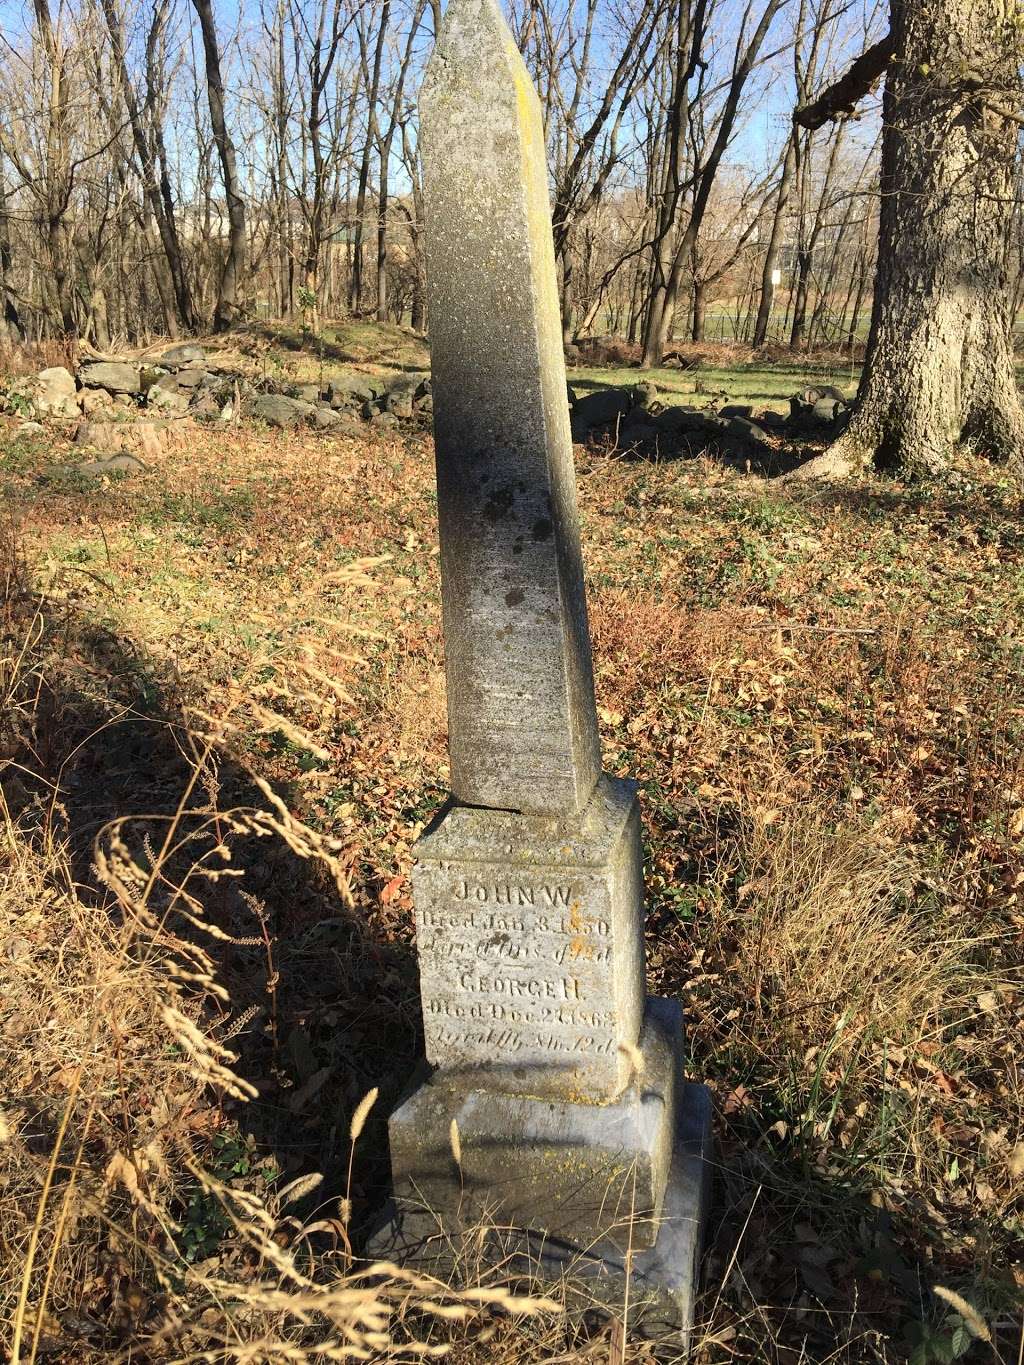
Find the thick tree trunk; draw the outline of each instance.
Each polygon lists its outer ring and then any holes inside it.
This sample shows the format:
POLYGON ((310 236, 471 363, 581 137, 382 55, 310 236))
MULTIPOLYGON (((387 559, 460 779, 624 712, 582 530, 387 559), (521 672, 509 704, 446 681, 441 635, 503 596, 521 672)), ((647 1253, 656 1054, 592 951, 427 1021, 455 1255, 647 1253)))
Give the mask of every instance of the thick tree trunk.
POLYGON ((1009 461, 1024 475, 1024 414, 1016 386, 1010 341, 1008 246, 1018 125, 1010 116, 1021 109, 1021 76, 1002 0, 893 0, 893 60, 888 72, 884 99, 879 258, 867 361, 858 408, 846 434, 822 458, 805 467, 808 474, 840 472, 868 461, 917 473, 942 473, 956 444, 970 441, 992 458, 1009 461))

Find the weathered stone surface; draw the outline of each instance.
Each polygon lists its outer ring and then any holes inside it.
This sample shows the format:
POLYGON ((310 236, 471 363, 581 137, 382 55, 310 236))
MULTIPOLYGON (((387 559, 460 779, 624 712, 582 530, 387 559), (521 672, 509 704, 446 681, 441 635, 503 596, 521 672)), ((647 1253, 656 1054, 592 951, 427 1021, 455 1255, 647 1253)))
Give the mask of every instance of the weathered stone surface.
POLYGON ((813 406, 813 415, 816 420, 825 423, 832 423, 845 408, 845 404, 840 400, 825 397, 816 401, 813 406))
POLYGON ((31 388, 31 399, 33 408, 37 416, 74 417, 79 413, 76 382, 71 373, 65 367, 52 367, 41 371, 34 378, 31 388))
POLYGON ((168 366, 189 366, 201 363, 207 358, 202 346, 191 343, 184 343, 172 347, 162 353, 159 358, 161 364, 168 366))
POLYGON ((75 441, 77 445, 112 452, 140 452, 149 458, 157 456, 165 449, 166 422, 149 420, 132 422, 109 422, 83 421, 76 430, 75 441))
POLYGON ((633 390, 625 388, 612 388, 589 393, 578 397, 573 405, 571 429, 574 440, 584 440, 592 430, 613 426, 624 419, 634 406, 633 390))
POLYGON ((434 1065, 472 1085, 484 1074, 486 1084, 509 1092, 608 1099, 624 1087, 630 1063, 621 1046, 636 1043, 643 1009, 644 981, 642 950, 643 889, 638 806, 631 784, 603 777, 582 816, 564 824, 506 812, 454 807, 417 846, 413 881, 427 1057, 434 1065))
POLYGON ((314 410, 311 416, 311 420, 314 427, 319 430, 333 429, 341 425, 344 420, 343 416, 328 406, 318 405, 314 410))
MULTIPOLYGON (((373 1256, 384 1259, 413 1262, 444 1278, 464 1262, 465 1252, 501 1265, 507 1273, 547 1274, 567 1292, 567 1310, 591 1312, 595 1299, 618 1317, 628 1297, 630 1330, 672 1346, 671 1360, 680 1360, 690 1347, 709 1201, 712 1160, 711 1103, 704 1085, 682 1084, 676 1107, 674 1141, 661 1208, 660 1226, 655 1246, 624 1254, 620 1238, 578 1243, 499 1221, 483 1232, 476 1199, 469 1201, 466 1212, 442 1218, 406 1185, 370 1243, 373 1256)), ((459 1174, 449 1153, 449 1166, 455 1188, 459 1174)))
POLYGON ((313 404, 276 394, 258 394, 252 402, 252 414, 273 427, 284 429, 292 428, 311 417, 315 410, 313 404))
MULTIPOLYGON (((685 1137, 680 1114, 682 1023, 678 1004, 644 1000, 642 860, 638 806, 632 785, 600 774, 541 123, 538 102, 496 0, 451 0, 424 86, 420 136, 423 155, 453 799, 417 845, 413 881, 427 1061, 434 1070, 391 1117, 390 1131, 397 1214, 371 1246, 376 1255, 408 1255, 446 1273, 471 1228, 475 1250, 556 1274, 581 1260, 598 1296, 620 1300, 632 1278, 661 1324, 689 1330, 706 1180, 707 1104, 701 1090, 688 1111, 685 1137), (502 1232, 493 1246, 481 1224, 502 1232)), ((617 400, 644 425, 654 420, 630 388, 617 400)), ((373 406, 373 424, 397 420, 373 406)))
POLYGON ((205 370, 193 367, 189 367, 178 370, 175 376, 176 382, 179 389, 194 389, 200 386, 209 373, 205 370))
POLYGON ((103 414, 109 413, 113 406, 112 396, 104 389, 84 389, 80 392, 79 399, 82 413, 97 420, 101 418, 103 414))
POLYGON ((649 1000, 629 1083, 614 1101, 602 1106, 570 1099, 556 1100, 465 1087, 443 1071, 418 1088, 392 1116, 388 1131, 396 1195, 420 1200, 442 1216, 492 1217, 586 1245, 606 1237, 620 1246, 651 1247, 657 1239, 675 1133, 677 1079, 681 1072, 682 1017, 676 1002, 649 1000), (451 1147, 451 1126, 454 1119, 459 1134, 460 1158, 457 1171, 451 1147))
POLYGON ((386 412, 374 410, 370 413, 369 420, 370 426, 379 429, 389 429, 398 427, 398 419, 396 415, 390 412, 386 412))
POLYGON ((600 766, 580 550, 541 112, 535 89, 495 0, 453 0, 425 77, 420 101, 434 408, 453 795, 464 803, 543 814, 581 810, 591 795, 600 766))
POLYGON ((327 396, 333 406, 343 406, 358 407, 381 396, 385 390, 384 380, 378 377, 353 373, 333 375, 327 386, 327 396))
POLYGON ((139 367, 120 362, 98 362, 85 365, 79 370, 79 378, 84 387, 91 388, 101 388, 115 394, 138 394, 141 390, 139 367))
POLYGON ((325 429, 335 436, 343 435, 348 437, 361 438, 365 437, 366 428, 361 419, 346 411, 336 413, 336 421, 325 429))
POLYGON ((179 388, 175 376, 168 375, 149 388, 146 396, 147 406, 167 413, 184 412, 188 409, 192 395, 192 390, 179 388))
POLYGON ((142 461, 131 455, 119 453, 79 464, 64 464, 52 466, 48 472, 50 476, 71 477, 82 477, 90 479, 100 479, 111 476, 125 476, 137 473, 145 472, 147 468, 142 461))
POLYGON ((705 414, 699 409, 688 406, 673 406, 665 409, 656 419, 659 429, 668 433, 686 434, 703 432, 705 428, 705 414))
POLYGON ((757 446, 765 446, 770 445, 767 435, 763 428, 756 423, 746 418, 738 416, 728 417, 726 431, 730 434, 757 446))

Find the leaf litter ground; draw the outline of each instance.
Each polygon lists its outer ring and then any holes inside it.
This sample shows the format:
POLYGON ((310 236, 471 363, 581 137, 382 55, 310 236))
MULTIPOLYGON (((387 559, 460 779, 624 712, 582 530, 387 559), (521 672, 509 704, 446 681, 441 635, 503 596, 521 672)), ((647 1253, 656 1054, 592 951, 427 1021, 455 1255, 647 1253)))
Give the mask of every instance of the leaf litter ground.
MULTIPOLYGON (((581 450, 578 473, 605 767, 641 782, 647 844, 649 969, 653 988, 686 1000, 693 1072, 714 1088, 718 1170, 700 1359, 942 1361, 996 1349, 1016 1359, 1024 1293, 1024 1082, 1021 1071, 1024 856, 1024 535, 1021 499, 995 470, 966 458, 948 484, 792 486, 748 476, 708 458, 652 464, 581 450)), ((7 436, 5 484, 32 585, 48 616, 46 690, 18 769, 4 775, 7 804, 28 810, 49 793, 80 884, 93 880, 94 839, 113 820, 144 854, 203 756, 194 813, 196 847, 225 838, 212 813, 263 800, 261 782, 330 848, 319 860, 256 836, 236 841, 233 872, 196 890, 227 1000, 201 1002, 257 1096, 245 1106, 207 1096, 188 1120, 211 1169, 242 1185, 326 1172, 318 1202, 344 1195, 348 1124, 363 1095, 379 1087, 350 1186, 357 1241, 387 1178, 382 1122, 412 1070, 421 1040, 408 877, 413 842, 446 795, 446 729, 432 456, 426 435, 360 441, 238 429, 194 432, 136 479, 86 487, 45 477, 53 449, 7 436)), ((188 1208, 191 1256, 232 1262, 231 1229, 196 1195, 188 1208)), ((508 1359, 551 1359, 551 1338, 504 1333, 508 1359)), ((565 1340, 559 1349, 588 1359, 596 1344, 565 1340)))

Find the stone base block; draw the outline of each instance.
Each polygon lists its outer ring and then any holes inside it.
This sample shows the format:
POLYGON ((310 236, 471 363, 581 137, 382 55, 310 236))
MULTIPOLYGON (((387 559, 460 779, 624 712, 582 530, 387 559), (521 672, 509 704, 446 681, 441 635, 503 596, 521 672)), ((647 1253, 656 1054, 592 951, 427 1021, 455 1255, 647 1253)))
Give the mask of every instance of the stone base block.
POLYGON ((388 1125, 395 1193, 447 1217, 521 1225, 581 1244, 604 1239, 622 1247, 650 1247, 656 1242, 672 1152, 676 1110, 676 1079, 681 1073, 682 1013, 677 1001, 648 999, 629 1086, 613 1101, 598 1103, 462 1088, 441 1072, 422 1085, 394 1112, 388 1125))
POLYGON ((433 1274, 472 1285, 489 1266, 499 1265, 506 1276, 521 1277, 538 1292, 560 1283, 565 1289, 568 1311, 579 1314, 603 1309, 620 1315, 628 1299, 628 1329, 684 1352, 688 1349, 694 1320, 704 1231, 710 1192, 711 1152, 711 1107, 709 1093, 703 1085, 683 1084, 678 1097, 670 1163, 654 1245, 628 1255, 618 1240, 576 1241, 535 1230, 527 1231, 502 1221, 480 1222, 465 1208, 443 1213, 409 1195, 399 1193, 386 1212, 384 1225, 371 1240, 369 1251, 374 1257, 417 1266, 433 1274))

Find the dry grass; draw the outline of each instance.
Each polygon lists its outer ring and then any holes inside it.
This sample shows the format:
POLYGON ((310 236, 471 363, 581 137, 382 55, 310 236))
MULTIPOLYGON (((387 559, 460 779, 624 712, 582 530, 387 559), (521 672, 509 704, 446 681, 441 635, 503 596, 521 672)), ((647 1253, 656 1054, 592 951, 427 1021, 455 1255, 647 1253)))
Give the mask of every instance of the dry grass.
MULTIPOLYGON (((108 822, 92 842, 92 886, 77 884, 69 845, 61 839, 60 784, 32 798, 23 779, 0 795, 0 946, 0 1058, 7 1096, 0 1114, 0 1309, 12 1365, 44 1358, 247 1361, 418 1358, 448 1351, 453 1333, 494 1335, 494 1314, 517 1320, 560 1312, 551 1299, 513 1293, 494 1280, 465 1289, 385 1263, 357 1266, 352 1253, 352 1158, 378 1091, 365 1094, 352 1115, 347 1187, 341 1200, 309 1204, 323 1177, 310 1173, 285 1183, 264 1171, 255 1186, 236 1177, 249 1170, 244 1145, 231 1136, 226 1106, 257 1097, 227 1042, 245 1027, 218 978, 217 947, 260 945, 261 934, 234 939, 207 917, 204 906, 217 882, 236 876, 232 848, 244 838, 279 839, 298 857, 328 865, 343 898, 349 893, 331 841, 307 827, 267 788, 268 808, 218 810, 212 798, 212 760, 229 727, 222 716, 204 737, 192 734, 192 762, 174 813, 162 821, 143 815, 108 822), (13 811, 5 793, 15 790, 21 810, 13 811), (444 1327, 444 1339, 431 1341, 432 1325, 444 1327), (206 1239, 216 1256, 197 1255, 206 1239)), ((4 594, 2 751, 6 776, 40 777, 22 764, 38 736, 54 647, 75 651, 74 622, 55 602, 33 595, 9 546, 4 594)), ((359 564, 344 575, 349 585, 367 582, 359 564)), ((267 717, 257 703, 251 717, 259 731, 267 717)))
MULTIPOLYGON (((346 1329, 444 1347, 466 1362, 643 1359, 648 1348, 547 1315, 525 1321, 454 1295, 438 1301, 475 1310, 465 1324, 413 1308, 430 1289, 390 1275, 375 1309, 349 1271, 386 1179, 382 1126, 421 1047, 408 879, 413 841, 446 793, 443 686, 430 444, 420 436, 369 443, 241 428, 164 451, 144 478, 97 487, 48 480, 53 444, 4 437, 4 476, 24 562, 7 546, 0 681, 5 856, 0 903, 1 1032, 5 1075, 0 1230, 6 1333, 20 1312, 22 1361, 37 1335, 50 1360, 320 1359, 346 1329), (357 1143, 348 1138, 362 1099, 378 1090, 357 1143), (44 1210, 24 1296, 26 1254, 38 1208, 44 1210), (67 1115, 46 1201, 39 1197, 67 1115)), ((652 466, 585 455, 580 483, 606 767, 641 780, 648 845, 648 952, 653 985, 688 1002, 693 1071, 713 1085, 720 1161, 700 1360, 940 1362, 972 1308, 1007 1361, 1020 1343, 1024 1089, 1020 1068, 1024 776, 1020 498, 986 468, 965 463, 957 490, 872 483, 859 490, 781 492, 708 461, 652 466)))

